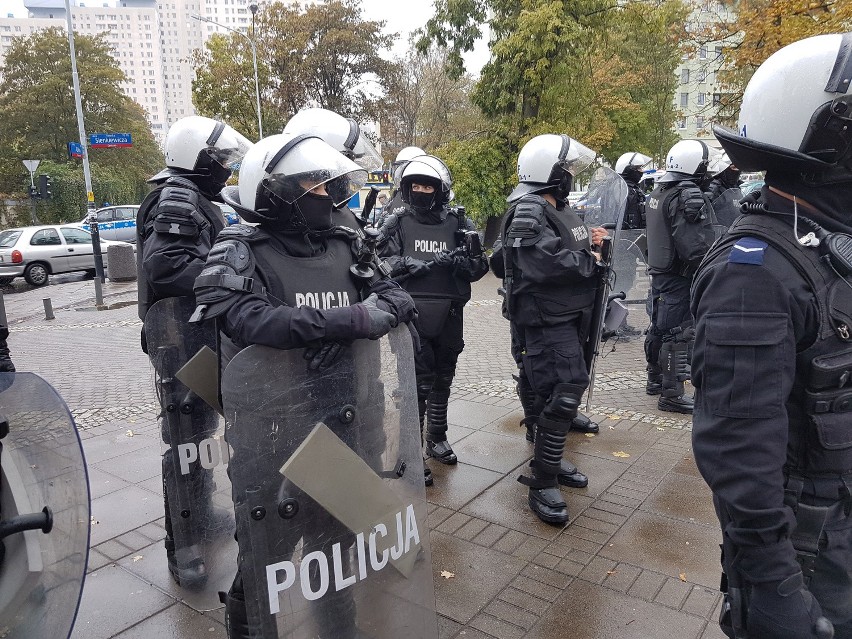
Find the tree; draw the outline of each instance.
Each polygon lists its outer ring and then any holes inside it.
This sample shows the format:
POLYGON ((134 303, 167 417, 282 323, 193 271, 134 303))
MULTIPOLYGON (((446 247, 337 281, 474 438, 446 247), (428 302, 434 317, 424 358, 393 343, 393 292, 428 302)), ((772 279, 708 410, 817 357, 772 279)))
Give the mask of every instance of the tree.
POLYGON ((745 87, 756 69, 771 55, 788 44, 815 35, 846 32, 852 27, 852 3, 847 0, 722 0, 728 11, 720 13, 716 21, 704 28, 696 31, 696 40, 721 42, 725 65, 718 77, 726 90, 718 118, 730 124, 735 122, 745 87))
MULTIPOLYGON (((0 163, 0 192, 22 194, 29 185, 29 177, 19 161, 34 158, 79 168, 78 160, 69 160, 67 143, 79 139, 76 117, 67 34, 60 28, 49 28, 25 37, 14 38, 6 56, 0 84, 0 143, 11 162, 0 163)), ((132 185, 141 185, 162 163, 162 156, 152 135, 142 108, 122 93, 120 84, 125 78, 113 57, 110 47, 103 38, 75 34, 75 44, 84 118, 88 132, 130 132, 133 138, 134 147, 122 149, 92 149, 89 154, 94 173, 99 166, 132 185)), ((85 188, 75 194, 85 202, 85 188)))
POLYGON ((394 157, 400 148, 413 145, 424 148, 435 148, 450 140, 465 138, 483 128, 483 120, 480 111, 469 101, 474 82, 468 74, 455 78, 446 73, 447 50, 434 47, 423 54, 411 49, 404 58, 395 62, 388 77, 387 93, 382 100, 381 130, 383 147, 387 156, 394 157))

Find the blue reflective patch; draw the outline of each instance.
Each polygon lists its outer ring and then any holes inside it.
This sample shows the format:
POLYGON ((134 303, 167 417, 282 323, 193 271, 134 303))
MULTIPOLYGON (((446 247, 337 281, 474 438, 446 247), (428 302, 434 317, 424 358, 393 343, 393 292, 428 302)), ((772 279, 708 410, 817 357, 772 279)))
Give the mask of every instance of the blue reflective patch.
POLYGON ((757 238, 749 237, 745 237, 738 240, 736 244, 732 247, 728 260, 729 263, 763 265, 765 250, 768 246, 767 242, 757 238))

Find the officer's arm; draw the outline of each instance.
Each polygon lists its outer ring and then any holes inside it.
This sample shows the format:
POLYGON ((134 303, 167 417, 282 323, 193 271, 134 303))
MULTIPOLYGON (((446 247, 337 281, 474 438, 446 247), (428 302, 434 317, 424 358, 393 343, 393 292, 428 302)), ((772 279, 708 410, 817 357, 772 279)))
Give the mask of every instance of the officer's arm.
POLYGON ((562 242, 549 226, 545 226, 537 242, 530 246, 519 247, 516 251, 516 262, 524 274, 524 278, 537 283, 549 282, 555 284, 577 282, 588 278, 594 275, 596 260, 590 249, 572 250, 562 246, 562 242))
POLYGON ((742 550, 738 569, 751 581, 769 582, 782 579, 799 571, 790 539, 792 513, 784 504, 784 481, 782 469, 786 461, 788 427, 786 403, 792 388, 796 364, 796 333, 802 334, 805 313, 770 267, 752 262, 762 261, 762 251, 731 252, 731 257, 699 272, 693 288, 692 311, 696 319, 696 336, 691 377, 696 388, 693 424, 693 449, 700 472, 718 499, 729 521, 723 534, 742 550))
POLYGON ((504 251, 502 242, 499 238, 493 246, 492 253, 489 259, 492 272, 499 278, 505 278, 505 272, 504 251))
MULTIPOLYGON (((460 260, 454 270, 454 274, 463 279, 470 282, 478 281, 488 273, 489 269, 488 260, 484 253, 477 258, 471 258, 466 256, 460 260)), ((465 230, 476 232, 476 227, 470 219, 465 219, 465 230)))
POLYGON ((401 273, 406 271, 403 258, 403 242, 401 234, 401 227, 399 223, 399 219, 396 214, 390 214, 384 221, 379 231, 378 250, 379 256, 386 260, 390 267, 393 274, 401 273))
POLYGON ((213 240, 212 226, 197 205, 198 194, 186 188, 166 187, 162 191, 157 208, 152 211, 145 225, 145 240, 142 246, 144 271, 154 294, 159 297, 192 295, 194 280, 200 275, 213 240))
POLYGON ((707 231, 712 222, 711 208, 697 187, 689 187, 684 189, 677 198, 673 198, 670 204, 669 217, 671 221, 672 235, 676 252, 679 258, 689 266, 690 273, 694 273, 702 259, 709 249, 713 240, 712 230, 707 231))

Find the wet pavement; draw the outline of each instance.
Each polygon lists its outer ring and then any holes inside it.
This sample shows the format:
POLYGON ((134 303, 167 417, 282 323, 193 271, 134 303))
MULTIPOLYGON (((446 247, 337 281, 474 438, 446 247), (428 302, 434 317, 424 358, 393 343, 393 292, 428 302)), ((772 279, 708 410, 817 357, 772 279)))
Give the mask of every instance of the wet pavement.
MULTIPOLYGON (((718 609, 719 535, 708 490, 699 476, 691 454, 689 417, 656 411, 656 399, 644 394, 644 358, 640 339, 608 345, 600 361, 591 414, 602 425, 599 436, 570 433, 567 456, 591 478, 586 489, 563 489, 572 516, 568 526, 554 527, 542 523, 527 509, 525 488, 516 481, 533 452, 518 424, 522 415, 511 377, 516 368, 509 354, 508 323, 501 318, 496 278, 489 276, 474 286, 474 299, 466 309, 465 346, 450 402, 450 439, 460 460, 454 468, 431 462, 436 484, 427 490, 440 638, 483 639, 723 638, 715 623, 718 609)), ((74 638, 225 638, 222 610, 200 613, 182 601, 182 593, 169 579, 164 560, 159 431, 151 368, 139 345, 140 324, 134 305, 90 313, 74 309, 93 306, 93 281, 65 275, 44 288, 3 287, 11 329, 10 346, 18 370, 37 372, 57 388, 70 406, 81 431, 90 474, 93 522, 89 569, 74 638), (44 320, 41 297, 51 297, 57 319, 44 320)), ((136 283, 104 284, 105 299, 112 303, 135 300, 136 283)), ((644 308, 631 305, 633 325, 645 326, 644 308)))

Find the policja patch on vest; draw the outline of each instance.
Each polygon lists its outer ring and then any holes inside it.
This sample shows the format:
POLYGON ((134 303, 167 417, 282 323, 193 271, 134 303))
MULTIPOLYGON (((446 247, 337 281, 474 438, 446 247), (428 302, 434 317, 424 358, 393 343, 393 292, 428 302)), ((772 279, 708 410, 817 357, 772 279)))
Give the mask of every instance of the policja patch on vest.
POLYGON ((763 240, 752 237, 745 237, 740 239, 734 244, 729 255, 728 262, 732 263, 762 265, 764 261, 764 254, 768 244, 763 240))

